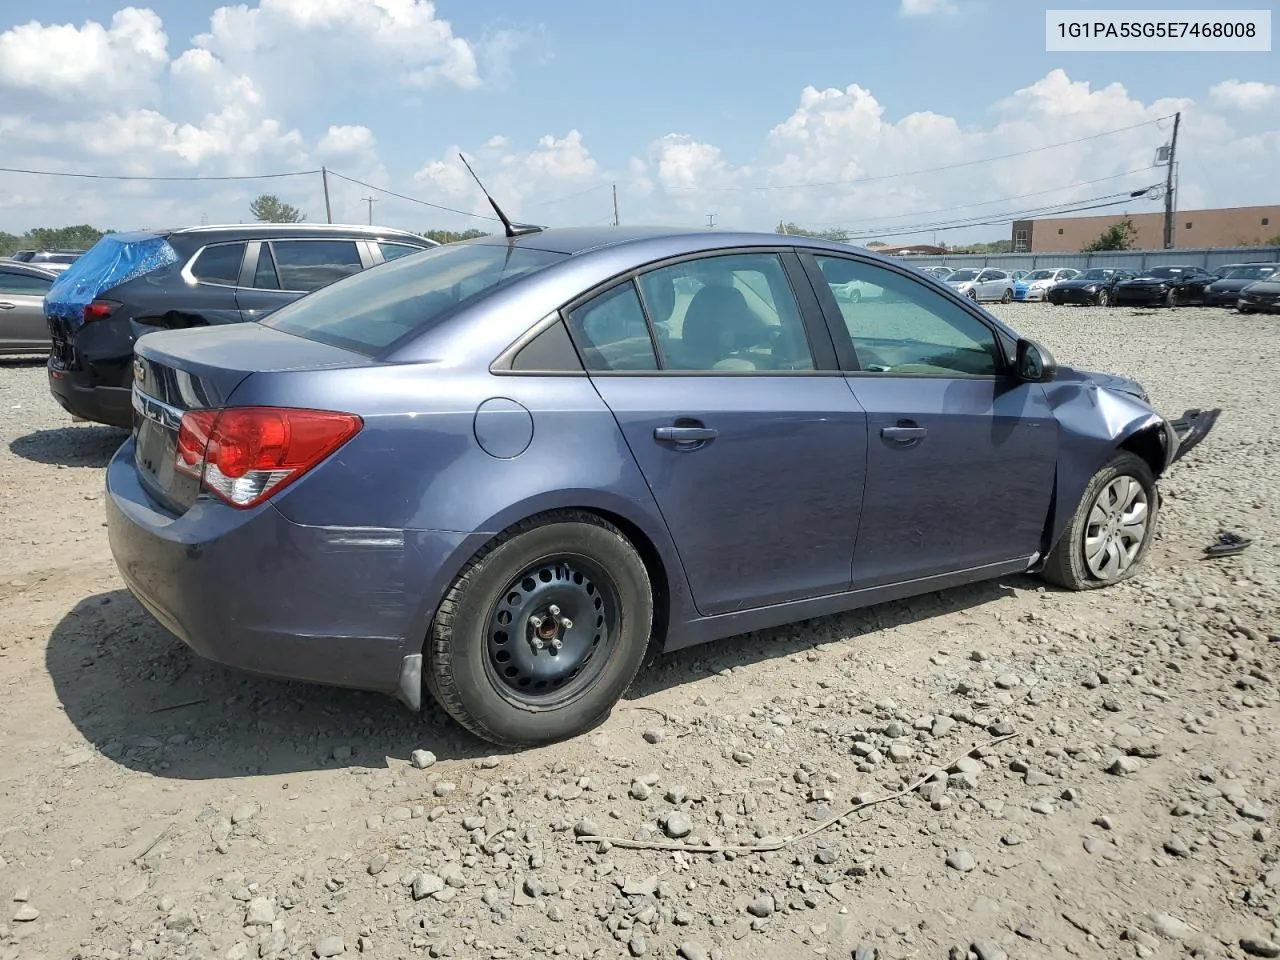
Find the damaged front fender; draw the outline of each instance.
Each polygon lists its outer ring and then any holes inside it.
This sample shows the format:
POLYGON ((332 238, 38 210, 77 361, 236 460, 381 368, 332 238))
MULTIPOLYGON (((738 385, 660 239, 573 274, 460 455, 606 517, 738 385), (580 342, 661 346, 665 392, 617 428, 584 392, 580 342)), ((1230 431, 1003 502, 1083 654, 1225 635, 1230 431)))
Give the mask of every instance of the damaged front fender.
POLYGON ((1066 376, 1046 386, 1046 396, 1060 427, 1060 445, 1052 513, 1048 524, 1045 554, 1058 542, 1091 479, 1119 449, 1129 449, 1147 461, 1156 477, 1203 439, 1212 428, 1220 411, 1191 410, 1176 420, 1167 420, 1152 409, 1136 384, 1109 377, 1117 386, 1100 384, 1096 378, 1065 370, 1066 376))

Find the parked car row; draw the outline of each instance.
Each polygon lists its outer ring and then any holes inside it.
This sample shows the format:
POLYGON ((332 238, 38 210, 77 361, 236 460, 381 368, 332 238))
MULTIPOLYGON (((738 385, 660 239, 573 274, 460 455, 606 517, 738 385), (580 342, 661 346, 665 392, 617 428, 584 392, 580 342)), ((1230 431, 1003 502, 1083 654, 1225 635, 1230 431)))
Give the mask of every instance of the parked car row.
POLYGON ((1083 271, 1067 268, 1008 271, 995 268, 951 268, 943 266, 926 267, 924 271, 974 300, 1043 301, 1054 304, 1160 306, 1202 305, 1236 307, 1243 312, 1273 311, 1280 305, 1280 263, 1236 263, 1209 269, 1191 265, 1162 265, 1139 271, 1097 267, 1083 271))
POLYGON ((15 252, 7 258, 0 258, 0 263, 6 259, 19 262, 29 263, 57 273, 67 270, 85 251, 81 250, 21 250, 15 252))

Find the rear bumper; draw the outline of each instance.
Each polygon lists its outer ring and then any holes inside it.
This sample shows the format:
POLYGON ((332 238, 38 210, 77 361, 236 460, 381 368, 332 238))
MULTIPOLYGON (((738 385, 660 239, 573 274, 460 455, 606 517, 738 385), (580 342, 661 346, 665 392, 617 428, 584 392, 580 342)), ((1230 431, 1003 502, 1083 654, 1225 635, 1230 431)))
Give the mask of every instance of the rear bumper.
POLYGON ((131 390, 127 387, 109 386, 93 383, 82 372, 61 369, 51 357, 48 363, 48 373, 50 392, 61 407, 73 416, 99 423, 126 428, 132 426, 131 390))
POLYGON ((132 595, 166 628, 198 654, 213 661, 255 674, 397 694, 406 659, 420 654, 430 617, 444 589, 448 566, 468 536, 460 533, 304 526, 289 521, 270 504, 244 512, 214 501, 201 501, 178 518, 160 508, 145 492, 134 466, 134 440, 128 440, 108 464, 106 508, 109 543, 117 566, 132 595))

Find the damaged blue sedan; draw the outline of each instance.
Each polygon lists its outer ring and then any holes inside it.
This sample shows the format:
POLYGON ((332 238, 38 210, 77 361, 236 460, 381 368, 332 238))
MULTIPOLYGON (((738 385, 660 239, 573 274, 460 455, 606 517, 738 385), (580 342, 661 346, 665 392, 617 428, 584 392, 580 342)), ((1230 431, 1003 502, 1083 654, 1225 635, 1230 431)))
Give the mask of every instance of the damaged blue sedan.
POLYGON ((148 334, 135 346, 133 433, 108 466, 110 546, 127 585, 157 620, 204 657, 256 673, 386 692, 419 709, 427 692, 474 734, 502 745, 547 743, 582 733, 606 717, 651 651, 667 650, 985 579, 1032 572, 1068 590, 1103 588, 1135 574, 1152 544, 1159 510, 1157 479, 1211 429, 1217 410, 1164 418, 1134 381, 1057 365, 1049 352, 925 273, 854 247, 805 237, 664 229, 521 229, 412 255, 332 284, 254 323, 148 334), (832 292, 856 282, 883 292, 853 302, 832 292))

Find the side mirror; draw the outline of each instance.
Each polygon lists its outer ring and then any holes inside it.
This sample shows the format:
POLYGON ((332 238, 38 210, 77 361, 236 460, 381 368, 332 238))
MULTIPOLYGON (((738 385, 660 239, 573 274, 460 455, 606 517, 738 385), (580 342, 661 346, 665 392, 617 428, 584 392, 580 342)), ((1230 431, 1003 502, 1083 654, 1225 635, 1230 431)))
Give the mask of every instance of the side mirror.
POLYGON ((1056 361, 1048 349, 1033 340, 1021 338, 1017 341, 1015 366, 1017 375, 1023 382, 1043 383, 1052 381, 1056 375, 1057 367, 1056 361))

